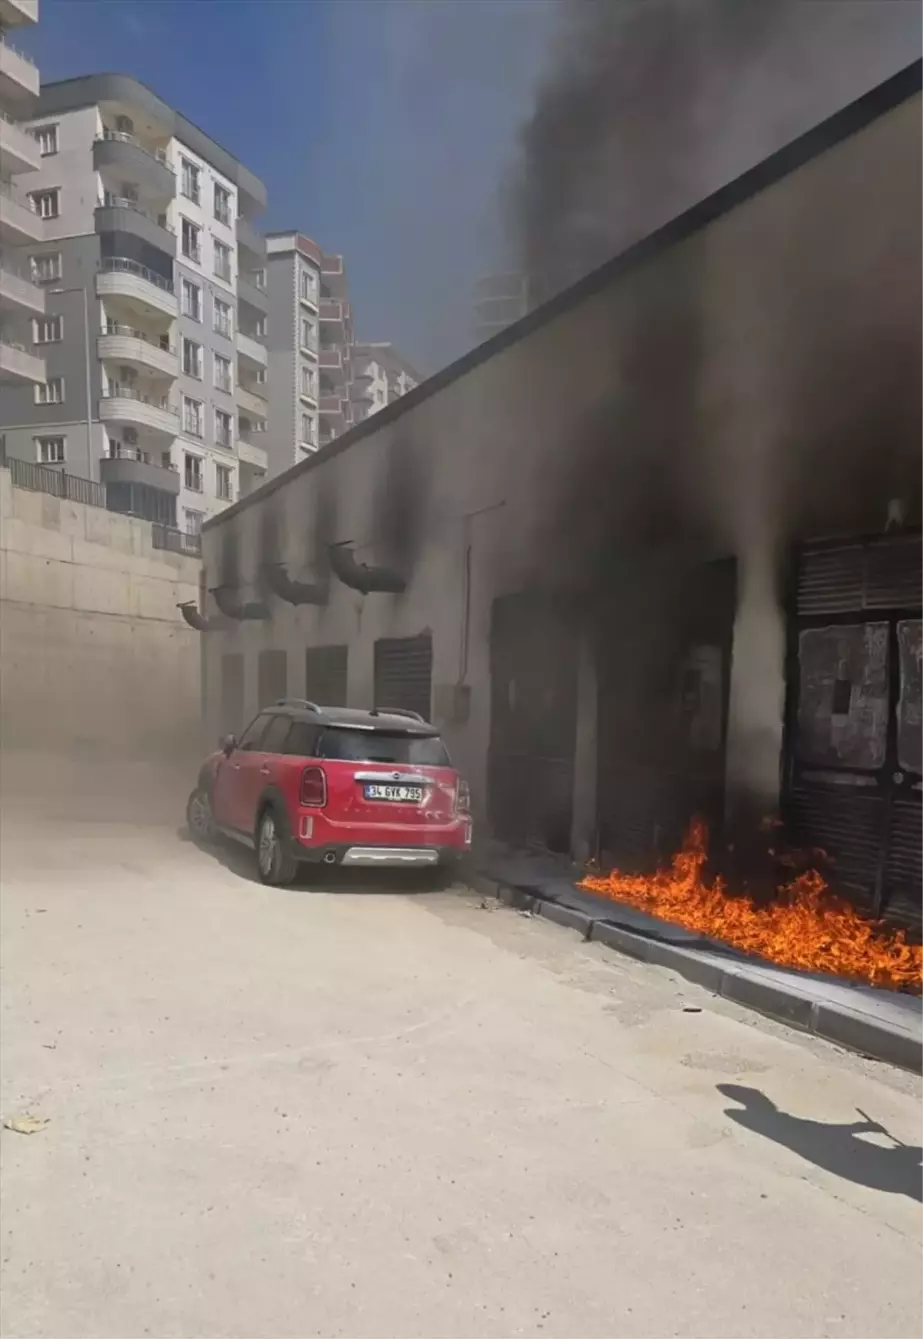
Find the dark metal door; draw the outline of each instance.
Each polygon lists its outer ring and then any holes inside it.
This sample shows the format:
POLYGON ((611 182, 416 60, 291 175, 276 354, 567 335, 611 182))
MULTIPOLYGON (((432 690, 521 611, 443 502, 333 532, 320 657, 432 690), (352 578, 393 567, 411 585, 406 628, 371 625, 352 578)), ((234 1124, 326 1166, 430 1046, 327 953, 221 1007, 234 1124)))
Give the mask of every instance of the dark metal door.
POLYGON ((921 574, 921 539, 915 534, 805 546, 797 556, 789 658, 789 697, 786 734, 785 805, 791 840, 804 848, 821 848, 829 857, 824 870, 831 882, 859 907, 908 927, 920 929, 923 850, 921 839, 921 574))
POLYGON ((654 563, 639 557, 601 612, 597 631, 598 705, 598 849, 603 863, 644 872, 668 861, 679 848, 691 819, 699 815, 708 823, 714 850, 720 841, 724 807, 727 712, 737 572, 733 560, 692 565, 678 559, 654 563))
POLYGON ((283 650, 262 650, 258 657, 258 701, 257 705, 259 710, 272 705, 287 695, 287 653, 283 650))
POLYGON ((343 706, 347 705, 347 685, 348 649, 346 644, 306 648, 305 657, 305 695, 307 699, 320 705, 343 706))
POLYGON ((221 656, 220 718, 221 735, 229 733, 240 734, 245 724, 243 720, 244 702, 244 656, 240 653, 228 653, 221 656))
POLYGON ((417 712, 426 720, 430 719, 432 686, 432 638, 428 632, 415 637, 377 640, 374 646, 374 682, 375 706, 383 710, 394 707, 417 712))
POLYGON ((572 620, 560 606, 538 596, 518 595, 495 599, 492 608, 490 643, 491 687, 491 728, 488 764, 488 805, 492 831, 500 840, 539 845, 561 853, 569 851, 573 803, 573 774, 576 734, 577 676, 577 644, 572 620))

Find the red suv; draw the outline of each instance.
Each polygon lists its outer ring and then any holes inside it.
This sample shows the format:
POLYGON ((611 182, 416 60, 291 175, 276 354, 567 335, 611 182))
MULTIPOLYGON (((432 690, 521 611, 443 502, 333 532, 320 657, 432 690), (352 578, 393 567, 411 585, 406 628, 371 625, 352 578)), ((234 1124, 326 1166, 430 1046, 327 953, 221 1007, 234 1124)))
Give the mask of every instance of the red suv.
POLYGON ((278 886, 292 882, 301 862, 323 862, 332 866, 421 868, 454 863, 470 847, 472 833, 468 787, 453 767, 437 730, 415 713, 393 709, 367 711, 319 706, 304 700, 285 699, 259 713, 239 739, 229 735, 205 762, 186 808, 190 834, 205 842, 222 833, 255 849, 261 881, 278 886))

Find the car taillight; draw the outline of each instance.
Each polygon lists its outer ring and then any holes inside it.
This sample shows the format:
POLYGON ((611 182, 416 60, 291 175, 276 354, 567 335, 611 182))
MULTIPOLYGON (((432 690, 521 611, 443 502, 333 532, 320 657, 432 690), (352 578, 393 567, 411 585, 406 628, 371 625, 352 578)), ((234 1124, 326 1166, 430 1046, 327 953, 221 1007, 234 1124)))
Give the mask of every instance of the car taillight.
POLYGON ((300 795, 300 804, 304 807, 322 807, 326 805, 327 799, 327 790, 326 777, 322 768, 314 766, 304 769, 301 780, 300 795))
POLYGON ((467 782, 463 780, 459 780, 456 793, 455 809, 458 814, 468 814, 470 811, 470 792, 467 782))

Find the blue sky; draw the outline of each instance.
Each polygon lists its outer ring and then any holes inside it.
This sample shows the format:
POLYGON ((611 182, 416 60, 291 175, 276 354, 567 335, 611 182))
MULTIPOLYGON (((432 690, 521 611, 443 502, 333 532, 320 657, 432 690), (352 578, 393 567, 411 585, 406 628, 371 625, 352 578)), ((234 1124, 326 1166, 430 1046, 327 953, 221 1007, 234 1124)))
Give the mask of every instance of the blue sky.
POLYGON ((270 200, 266 228, 297 228, 346 257, 359 333, 364 338, 392 339, 430 372, 470 344, 472 279, 496 256, 496 193, 545 52, 555 0, 41 0, 40 25, 24 39, 47 81, 100 70, 125 72, 141 79, 255 171, 267 184, 270 200))

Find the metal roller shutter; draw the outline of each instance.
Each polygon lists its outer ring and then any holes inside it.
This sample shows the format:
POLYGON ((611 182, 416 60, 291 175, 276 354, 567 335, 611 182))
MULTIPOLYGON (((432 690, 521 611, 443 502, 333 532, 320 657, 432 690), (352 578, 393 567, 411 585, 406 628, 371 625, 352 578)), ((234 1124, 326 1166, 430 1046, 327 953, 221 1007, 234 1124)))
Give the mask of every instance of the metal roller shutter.
POLYGON ((427 633, 415 637, 392 639, 379 639, 374 645, 374 676, 375 706, 383 710, 392 707, 414 711, 429 721, 431 710, 432 675, 432 637, 427 633))

